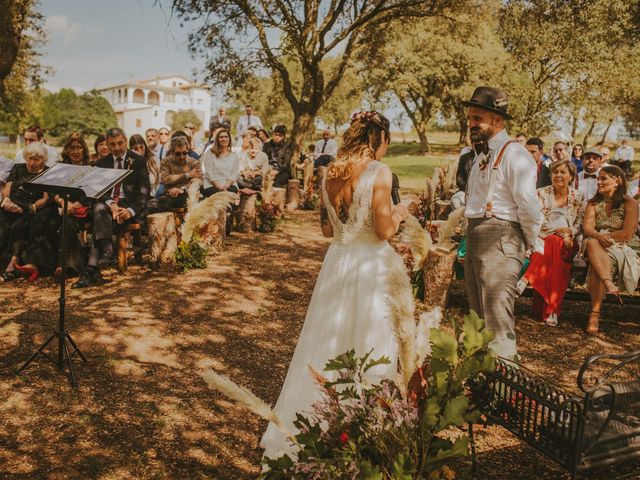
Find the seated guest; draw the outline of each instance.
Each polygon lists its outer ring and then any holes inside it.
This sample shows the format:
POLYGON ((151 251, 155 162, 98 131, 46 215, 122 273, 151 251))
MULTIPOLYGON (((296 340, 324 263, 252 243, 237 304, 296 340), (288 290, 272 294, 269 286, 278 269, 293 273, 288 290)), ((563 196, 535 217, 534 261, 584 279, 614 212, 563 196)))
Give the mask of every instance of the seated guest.
POLYGON ((159 153, 160 146, 159 141, 159 131, 154 128, 148 128, 145 132, 146 144, 149 149, 156 158, 157 166, 159 169, 159 159, 156 157, 159 153))
POLYGON ((266 155, 261 149, 262 145, 259 139, 254 137, 248 140, 250 147, 247 152, 243 152, 240 156, 240 174, 238 178, 237 183, 240 188, 247 188, 255 190, 261 190, 263 177, 271 168, 266 155))
POLYGON ((549 168, 544 164, 543 157, 544 142, 539 138, 534 137, 527 140, 525 147, 535 161, 537 166, 537 173, 536 188, 542 188, 551 185, 551 177, 549 168))
POLYGON ((270 165, 277 171, 276 177, 274 183, 275 187, 286 187, 288 181, 290 177, 291 159, 291 151, 290 147, 286 141, 286 135, 287 131, 285 125, 279 125, 274 128, 271 140, 263 145, 263 150, 268 156, 270 165))
MULTIPOLYGON (((84 272, 87 262, 86 250, 82 245, 79 238, 79 234, 82 230, 85 223, 90 223, 91 219, 91 207, 93 203, 92 199, 83 196, 77 199, 69 199, 68 206, 67 225, 66 234, 67 256, 67 267, 80 274, 84 272)), ((63 148, 61 155, 63 163, 77 165, 81 165, 85 166, 89 165, 90 157, 88 146, 80 133, 74 132, 67 139, 63 148)), ((54 201, 58 206, 59 215, 62 215, 62 210, 64 207, 64 199, 56 194, 54 201)), ((61 267, 56 268, 56 275, 58 275, 61 267)))
POLYGON ((151 213, 167 211, 173 208, 183 208, 187 206, 188 194, 188 189, 191 184, 195 184, 198 191, 202 183, 202 174, 199 161, 193 158, 188 155, 189 147, 188 140, 182 136, 178 136, 171 139, 169 151, 167 155, 162 161, 160 169, 160 174, 161 180, 165 187, 165 193, 149 201, 149 206, 148 208, 151 213))
MULTIPOLYGON (((129 149, 141 156, 145 160, 149 174, 150 190, 150 197, 153 198, 160 195, 164 192, 164 186, 161 181, 160 174, 160 170, 157 158, 142 136, 138 134, 133 134, 129 140, 129 149)), ((154 129, 150 129, 146 131, 148 135, 154 129)))
POLYGON ((621 289, 631 293, 637 289, 640 272, 639 258, 640 242, 635 232, 638 226, 638 203, 626 194, 627 188, 624 172, 617 166, 606 166, 599 170, 597 194, 588 201, 584 217, 584 229, 585 240, 583 246, 590 265, 588 287, 591 297, 591 310, 587 326, 587 333, 594 334, 598 332, 599 319, 603 296, 607 294, 616 296, 621 304, 620 293, 621 289))
POLYGON ((572 150, 571 160, 572 162, 576 167, 577 173, 579 173, 583 170, 582 164, 583 146, 580 144, 575 144, 572 150))
POLYGON ((26 146, 22 155, 26 163, 15 164, 3 189, 3 198, 0 204, 0 253, 3 263, 8 262, 1 279, 6 282, 18 278, 21 274, 26 275, 30 281, 36 280, 41 272, 51 273, 56 266, 57 252, 56 231, 58 223, 57 212, 47 193, 36 192, 21 188, 25 184, 47 169, 47 149, 40 143, 34 142, 26 146))
POLYGON ((322 166, 326 166, 336 158, 338 150, 338 144, 331 136, 331 130, 325 129, 322 135, 322 139, 315 143, 314 157, 315 155, 314 167, 322 166))
POLYGON ((136 153, 127 149, 127 138, 125 132, 119 128, 111 128, 106 133, 107 145, 111 153, 98 161, 97 166, 103 168, 127 169, 132 171, 122 182, 116 185, 100 199, 94 202, 92 211, 93 217, 93 241, 86 270, 78 282, 74 283, 73 288, 82 288, 99 283, 101 279, 99 269, 110 265, 113 260, 113 251, 112 238, 114 231, 125 227, 132 222, 141 223, 144 219, 146 212, 150 189, 149 176, 146 161, 136 153))
POLYGON ((203 189, 203 194, 207 197, 221 191, 225 191, 238 192, 237 179, 240 173, 240 159, 237 153, 231 151, 231 133, 227 130, 220 130, 214 140, 214 143, 204 152, 202 161, 203 177, 204 184, 203 189))
POLYGON ((598 149, 592 148, 583 153, 582 159, 583 171, 577 174, 576 177, 575 187, 581 192, 585 203, 595 195, 597 191, 597 176, 602 164, 602 155, 598 149))
POLYGON ((578 250, 578 237, 582 229, 583 217, 583 202, 581 193, 571 186, 576 173, 574 164, 566 159, 551 164, 551 173, 552 185, 538 189, 538 197, 541 203, 544 218, 539 237, 540 244, 530 257, 530 264, 524 276, 524 282, 528 282, 533 287, 533 308, 535 317, 551 326, 556 326, 565 293, 567 289, 571 272, 573 258, 578 250))
POLYGON ((109 155, 109 149, 107 145, 106 138, 103 134, 98 135, 94 143, 94 151, 95 153, 90 156, 89 165, 94 166, 97 164, 98 160, 108 155, 109 155))
POLYGON ((182 130, 178 130, 171 135, 171 139, 178 137, 182 137, 187 139, 188 145, 188 156, 196 160, 200 160, 200 157, 193 147, 192 140, 191 136, 182 130))
POLYGON ((565 160, 570 160, 570 159, 565 142, 561 141, 558 141, 554 143, 552 151, 552 160, 553 162, 565 160))
POLYGON ((257 138, 258 137, 262 143, 263 144, 267 143, 270 140, 268 132, 264 129, 262 128, 258 130, 257 138))
MULTIPOLYGON (((49 168, 59 161, 59 155, 56 149, 46 144, 43 130, 39 124, 35 124, 25 130, 23 136, 25 144, 26 145, 33 143, 42 144, 47 151, 48 158, 46 163, 49 168)), ((23 155, 23 149, 16 154, 15 163, 25 163, 25 159, 23 155)))
POLYGON ((528 139, 526 135, 523 133, 519 133, 515 136, 515 140, 522 145, 525 146, 528 139))
POLYGON ((602 156, 602 166, 606 166, 610 165, 610 149, 607 147, 602 145, 598 148, 602 156))

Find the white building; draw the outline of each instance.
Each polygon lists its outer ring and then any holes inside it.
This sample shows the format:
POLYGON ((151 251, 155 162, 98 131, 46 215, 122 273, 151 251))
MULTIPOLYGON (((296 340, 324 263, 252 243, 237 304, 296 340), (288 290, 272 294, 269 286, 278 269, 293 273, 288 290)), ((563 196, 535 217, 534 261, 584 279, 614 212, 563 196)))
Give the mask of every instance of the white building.
POLYGON ((157 77, 151 80, 139 81, 133 81, 97 90, 108 100, 116 113, 118 126, 124 130, 128 136, 136 133, 144 135, 144 131, 149 128, 159 128, 163 126, 170 126, 173 116, 177 111, 186 110, 193 110, 201 120, 202 124, 199 134, 208 128, 211 112, 211 96, 207 85, 190 82, 187 78, 179 75, 157 77))

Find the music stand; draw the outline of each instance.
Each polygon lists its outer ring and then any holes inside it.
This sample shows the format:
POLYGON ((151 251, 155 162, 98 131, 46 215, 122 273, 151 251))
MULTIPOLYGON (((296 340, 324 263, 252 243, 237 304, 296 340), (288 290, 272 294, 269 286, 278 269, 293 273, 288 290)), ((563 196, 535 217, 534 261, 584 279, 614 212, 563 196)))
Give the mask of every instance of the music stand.
POLYGON ((66 164, 56 164, 21 187, 27 190, 57 194, 64 199, 61 238, 61 276, 59 300, 59 312, 58 327, 40 346, 16 372, 18 374, 28 367, 40 354, 54 363, 60 371, 64 371, 66 361, 72 386, 78 387, 70 358, 77 353, 86 364, 87 360, 65 328, 66 286, 67 264, 67 248, 66 241, 67 231, 68 203, 70 199, 77 199, 83 196, 90 198, 97 199, 110 190, 132 172, 131 170, 110 169, 66 164), (50 357, 44 350, 56 337, 58 341, 58 348, 57 361, 50 357))

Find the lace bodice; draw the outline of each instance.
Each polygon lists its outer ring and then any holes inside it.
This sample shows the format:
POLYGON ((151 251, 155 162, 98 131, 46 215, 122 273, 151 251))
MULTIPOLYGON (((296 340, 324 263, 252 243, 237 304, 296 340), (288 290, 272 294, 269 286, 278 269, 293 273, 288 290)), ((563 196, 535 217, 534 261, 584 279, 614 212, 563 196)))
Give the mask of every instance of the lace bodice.
POLYGON ((322 188, 323 202, 327 209, 328 215, 333 229, 334 237, 333 243, 348 244, 358 240, 367 241, 380 241, 374 231, 373 226, 373 217, 371 206, 373 188, 377 175, 384 164, 378 161, 370 161, 370 163, 361 175, 354 190, 353 199, 348 211, 348 217, 345 223, 340 220, 335 209, 329 200, 325 185, 326 177, 323 179, 322 188))

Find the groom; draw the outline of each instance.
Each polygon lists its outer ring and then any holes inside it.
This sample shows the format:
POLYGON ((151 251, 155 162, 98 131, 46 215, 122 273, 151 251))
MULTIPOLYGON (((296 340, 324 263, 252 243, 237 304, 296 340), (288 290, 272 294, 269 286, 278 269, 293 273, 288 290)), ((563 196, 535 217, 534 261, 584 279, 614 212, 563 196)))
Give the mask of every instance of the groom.
POLYGON ((471 140, 475 145, 476 154, 468 177, 465 216, 468 220, 465 277, 470 309, 475 310, 485 321, 487 328, 496 337, 489 347, 498 355, 513 359, 517 354, 515 334, 514 304, 517 297, 516 284, 527 250, 531 251, 538 235, 542 221, 541 207, 536 194, 536 164, 523 146, 509 137, 505 129, 505 121, 513 118, 507 113, 508 101, 506 93, 496 88, 488 87, 478 87, 469 101, 463 103, 468 109, 467 116, 471 140))

